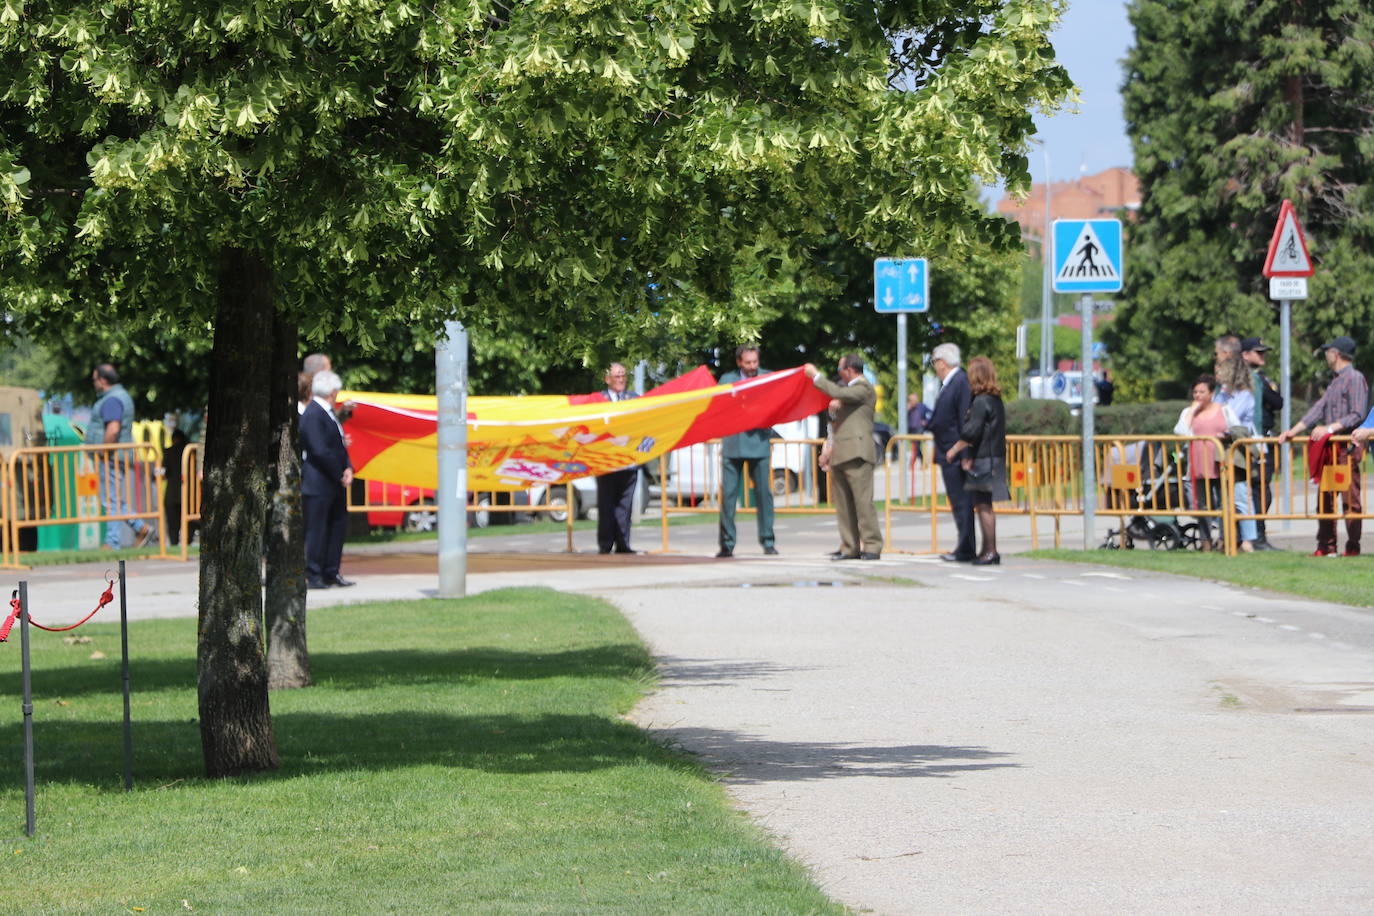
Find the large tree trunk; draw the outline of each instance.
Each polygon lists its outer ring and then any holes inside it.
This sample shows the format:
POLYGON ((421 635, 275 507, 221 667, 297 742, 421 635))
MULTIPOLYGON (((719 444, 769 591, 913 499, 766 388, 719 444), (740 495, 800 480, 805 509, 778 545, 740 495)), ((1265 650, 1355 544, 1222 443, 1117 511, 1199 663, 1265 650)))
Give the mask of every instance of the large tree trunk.
POLYGON ((268 501, 264 456, 268 454, 269 428, 267 411, 272 351, 273 293, 270 269, 261 254, 230 248, 221 254, 210 385, 209 423, 207 432, 200 569, 198 664, 200 725, 207 775, 217 777, 277 768, 279 760, 271 724, 262 623, 261 556, 268 501))
POLYGON ((308 686, 312 683, 306 637, 306 580, 304 570, 304 529, 300 490, 301 456, 298 440, 297 379, 298 329, 278 314, 274 328, 274 348, 271 378, 269 481, 271 501, 267 523, 266 582, 265 605, 268 640, 268 688, 283 689, 308 686))

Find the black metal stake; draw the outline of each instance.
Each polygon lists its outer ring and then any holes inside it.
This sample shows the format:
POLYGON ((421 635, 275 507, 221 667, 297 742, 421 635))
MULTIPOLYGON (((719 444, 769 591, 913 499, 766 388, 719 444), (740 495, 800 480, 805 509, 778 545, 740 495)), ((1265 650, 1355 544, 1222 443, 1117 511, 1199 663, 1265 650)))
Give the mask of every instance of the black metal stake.
POLYGON ((123 713, 124 785, 126 792, 133 789, 133 753, 131 719, 130 686, 128 639, 128 621, 125 579, 125 560, 119 560, 119 583, 121 626, 123 713))
POLYGON ((33 708, 31 686, 30 642, 29 633, 29 614, 27 596, 27 581, 19 581, 21 645, 22 683, 22 705, 24 746, 26 821, 26 834, 30 837, 34 836, 36 828, 35 797, 35 776, 32 722, 33 708))

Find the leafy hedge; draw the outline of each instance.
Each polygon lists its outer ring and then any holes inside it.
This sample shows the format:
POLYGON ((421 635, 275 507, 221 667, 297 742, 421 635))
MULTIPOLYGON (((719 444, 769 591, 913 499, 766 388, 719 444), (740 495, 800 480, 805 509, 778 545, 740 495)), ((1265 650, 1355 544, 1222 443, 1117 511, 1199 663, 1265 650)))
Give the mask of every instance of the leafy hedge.
MULTIPOLYGON (((1181 410, 1187 405, 1187 401, 1162 401, 1152 403, 1099 406, 1094 410, 1095 430, 1098 435, 1171 435, 1181 410)), ((1081 432, 1081 421, 1064 402, 1052 400, 1021 399, 1007 404, 1007 432, 1016 435, 1074 435, 1081 432)))
MULTIPOLYGON (((1169 400, 1149 403, 1123 404, 1096 407, 1094 428, 1097 435, 1168 435, 1172 433, 1180 412, 1189 402, 1185 400, 1169 400)), ((1024 398, 1006 403, 1007 433, 1015 435, 1078 435, 1081 431, 1081 419, 1062 401, 1024 398)), ((1292 409, 1292 417, 1295 423, 1309 407, 1307 403, 1295 398, 1292 409)))

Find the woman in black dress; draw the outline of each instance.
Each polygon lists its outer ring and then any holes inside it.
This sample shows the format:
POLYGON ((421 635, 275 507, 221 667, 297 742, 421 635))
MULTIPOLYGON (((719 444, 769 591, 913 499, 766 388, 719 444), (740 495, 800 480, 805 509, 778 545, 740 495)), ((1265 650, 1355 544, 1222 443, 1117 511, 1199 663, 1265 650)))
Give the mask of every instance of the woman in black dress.
POLYGON ((964 450, 970 450, 961 463, 964 473, 964 489, 970 493, 982 536, 982 551, 973 561, 973 565, 996 565, 1001 563, 996 546, 995 518, 993 502, 1011 499, 1007 482, 1005 424, 1005 412, 994 366, 987 357, 977 356, 970 361, 967 371, 973 397, 961 427, 960 438, 948 451, 947 458, 951 463, 964 450))

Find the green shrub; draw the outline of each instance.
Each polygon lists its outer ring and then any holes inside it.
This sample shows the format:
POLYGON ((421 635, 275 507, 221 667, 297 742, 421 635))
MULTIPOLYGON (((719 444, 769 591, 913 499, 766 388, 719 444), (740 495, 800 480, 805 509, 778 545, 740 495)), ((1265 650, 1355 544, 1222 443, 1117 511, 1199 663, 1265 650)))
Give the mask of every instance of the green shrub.
POLYGON ((1013 435, 1071 435, 1080 431, 1080 420, 1071 413, 1068 404, 1055 400, 1026 398, 1006 403, 1006 433, 1013 435))
POLYGON ((1113 405, 1095 408, 1095 434, 1107 436, 1122 435, 1143 436, 1172 434, 1181 411, 1188 405, 1189 401, 1172 400, 1147 403, 1113 405))

